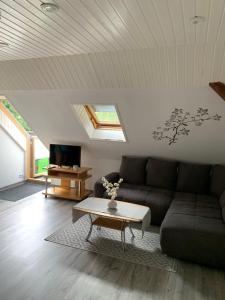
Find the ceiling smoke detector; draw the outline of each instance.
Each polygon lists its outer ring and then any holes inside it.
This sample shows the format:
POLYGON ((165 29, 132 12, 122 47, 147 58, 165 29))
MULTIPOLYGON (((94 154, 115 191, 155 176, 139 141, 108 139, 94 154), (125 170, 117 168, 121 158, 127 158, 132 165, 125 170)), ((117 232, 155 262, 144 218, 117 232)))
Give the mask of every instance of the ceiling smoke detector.
POLYGON ((48 13, 52 13, 56 12, 59 8, 60 7, 56 4, 52 3, 42 3, 40 6, 43 11, 48 13))
POLYGON ((0 48, 9 47, 9 44, 5 42, 1 42, 0 40, 0 48))
POLYGON ((190 19, 191 23, 195 25, 203 22, 206 20, 205 17, 201 16, 196 16, 198 15, 195 16, 191 18, 190 19))

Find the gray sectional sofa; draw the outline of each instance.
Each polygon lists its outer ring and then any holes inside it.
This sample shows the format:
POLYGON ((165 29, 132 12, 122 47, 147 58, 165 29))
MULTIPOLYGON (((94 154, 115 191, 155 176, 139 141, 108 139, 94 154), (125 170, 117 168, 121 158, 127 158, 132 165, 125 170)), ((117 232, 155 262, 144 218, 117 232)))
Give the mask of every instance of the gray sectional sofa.
MULTIPOLYGON (((225 166, 188 163, 165 160, 148 157, 123 156, 119 172, 110 173, 105 177, 111 182, 117 181, 121 176, 124 180, 119 190, 117 199, 120 200, 145 205, 150 207, 152 216, 151 224, 160 226, 160 241, 163 252, 170 256, 220 268, 225 268, 225 166)), ((96 197, 107 197, 103 186, 101 180, 96 182, 94 191, 96 197)))

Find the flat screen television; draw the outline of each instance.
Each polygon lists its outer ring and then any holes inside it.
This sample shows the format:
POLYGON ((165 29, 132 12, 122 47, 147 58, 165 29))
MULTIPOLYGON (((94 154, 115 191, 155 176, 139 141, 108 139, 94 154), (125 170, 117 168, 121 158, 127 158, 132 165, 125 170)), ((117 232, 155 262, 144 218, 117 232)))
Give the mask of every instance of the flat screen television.
POLYGON ((49 163, 53 165, 63 166, 67 166, 71 167, 75 165, 79 167, 80 167, 81 157, 81 147, 79 146, 65 145, 54 144, 50 144, 50 156, 49 163))

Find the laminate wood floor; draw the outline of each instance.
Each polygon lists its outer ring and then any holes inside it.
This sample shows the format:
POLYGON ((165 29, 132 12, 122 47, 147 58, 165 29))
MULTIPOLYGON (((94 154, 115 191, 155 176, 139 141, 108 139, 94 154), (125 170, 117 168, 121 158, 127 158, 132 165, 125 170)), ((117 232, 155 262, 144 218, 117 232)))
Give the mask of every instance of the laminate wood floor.
POLYGON ((25 199, 14 203, 0 200, 0 300, 60 300, 98 299, 111 300, 127 299, 131 300, 138 299, 180 299, 184 300, 217 299, 225 299, 225 272, 181 262, 177 273, 168 272, 129 263, 92 253, 44 241, 47 236, 71 221, 71 209, 75 202, 55 199, 46 199, 39 193, 25 199))

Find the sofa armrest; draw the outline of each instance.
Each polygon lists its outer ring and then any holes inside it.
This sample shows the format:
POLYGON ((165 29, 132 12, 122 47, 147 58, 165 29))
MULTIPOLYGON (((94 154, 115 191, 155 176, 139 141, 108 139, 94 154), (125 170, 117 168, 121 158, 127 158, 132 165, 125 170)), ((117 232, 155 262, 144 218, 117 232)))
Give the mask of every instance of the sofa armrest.
MULTIPOLYGON (((104 186, 103 188, 103 183, 101 179, 100 179, 95 183, 94 190, 94 196, 97 197, 102 198, 104 194, 105 190, 104 186)), ((108 181, 113 183, 118 181, 119 179, 119 173, 117 172, 112 172, 105 176, 105 177, 108 181)))

